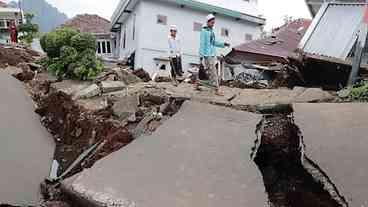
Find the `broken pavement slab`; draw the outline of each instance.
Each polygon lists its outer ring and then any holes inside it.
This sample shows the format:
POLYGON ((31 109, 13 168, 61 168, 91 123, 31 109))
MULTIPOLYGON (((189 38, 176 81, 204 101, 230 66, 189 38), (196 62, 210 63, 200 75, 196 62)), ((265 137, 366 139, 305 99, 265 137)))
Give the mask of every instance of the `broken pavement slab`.
POLYGON ((0 185, 0 203, 4 203, 22 206, 37 205, 41 196, 39 192, 40 183, 49 175, 50 168, 52 161, 55 145, 51 136, 41 124, 38 117, 34 112, 34 108, 33 103, 22 84, 6 72, 0 71, 0 84, 2 85, 0 107, 0 164, 1 168, 0 185))
POLYGON ((50 88, 53 92, 57 92, 60 91, 68 95, 74 96, 72 95, 74 95, 78 92, 90 86, 91 84, 91 82, 84 81, 70 80, 62 80, 64 81, 53 83, 51 84, 50 88))
POLYGON ((136 96, 127 96, 121 98, 116 102, 114 104, 112 108, 113 110, 113 114, 119 118, 120 120, 124 120, 134 115, 133 119, 135 119, 135 114, 138 109, 139 102, 139 98, 136 96))
POLYGON ((118 91, 122 90, 126 88, 126 84, 122 81, 102 81, 101 84, 101 88, 103 93, 106 93, 118 91))
POLYGON ((367 123, 368 125, 368 104, 348 103, 332 104, 327 103, 323 104, 294 104, 294 112, 295 122, 299 127, 304 138, 305 150, 305 155, 317 165, 328 177, 335 186, 340 195, 345 199, 349 206, 368 206, 368 201, 367 197, 368 193, 368 171, 367 160, 368 140, 367 136, 368 132, 367 123))
POLYGON ((100 95, 101 93, 100 87, 96 84, 93 84, 85 88, 80 91, 76 92, 75 96, 74 94, 74 99, 86 99, 94 97, 100 95))
POLYGON ((255 135, 254 131, 261 117, 258 115, 211 105, 191 102, 185 102, 178 113, 160 127, 150 136, 139 138, 124 148, 99 161, 90 169, 86 170, 63 183, 63 188, 68 194, 84 201, 89 206, 196 206, 202 207, 231 206, 267 206, 267 197, 260 172, 250 157, 251 150, 254 145, 255 135))

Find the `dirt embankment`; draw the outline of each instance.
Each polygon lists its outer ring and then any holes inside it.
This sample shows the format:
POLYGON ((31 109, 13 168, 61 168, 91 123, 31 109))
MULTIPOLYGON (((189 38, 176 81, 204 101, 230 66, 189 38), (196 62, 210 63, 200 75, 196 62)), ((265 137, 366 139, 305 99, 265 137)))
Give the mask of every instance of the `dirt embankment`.
POLYGON ((28 63, 33 62, 36 58, 40 56, 40 54, 30 49, 24 47, 16 46, 11 46, 1 45, 0 43, 0 68, 4 68, 8 66, 16 66, 20 63, 28 63))

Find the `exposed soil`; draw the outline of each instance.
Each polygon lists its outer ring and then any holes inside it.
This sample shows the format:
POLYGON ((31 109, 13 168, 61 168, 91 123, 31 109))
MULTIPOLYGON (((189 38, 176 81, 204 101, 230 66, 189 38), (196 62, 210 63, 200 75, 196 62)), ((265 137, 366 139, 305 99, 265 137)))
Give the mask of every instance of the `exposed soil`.
POLYGON ((36 56, 40 55, 36 52, 32 50, 26 48, 14 47, 8 47, 0 44, 0 68, 4 68, 8 65, 12 66, 16 66, 20 63, 26 62, 32 62, 34 61, 36 56))
POLYGON ((323 183, 317 181, 305 168, 302 163, 303 155, 303 139, 298 128, 294 123, 292 115, 281 114, 265 116, 258 127, 260 139, 256 142, 260 144, 255 155, 254 160, 263 176, 264 184, 269 197, 270 206, 277 207, 333 207, 342 206, 337 200, 332 197, 330 193, 325 190, 323 183))

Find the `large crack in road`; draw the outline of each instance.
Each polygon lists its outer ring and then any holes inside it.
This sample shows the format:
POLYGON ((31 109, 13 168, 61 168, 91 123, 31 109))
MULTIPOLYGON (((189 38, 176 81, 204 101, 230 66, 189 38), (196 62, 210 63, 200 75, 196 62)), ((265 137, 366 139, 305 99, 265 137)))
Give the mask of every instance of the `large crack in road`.
POLYGON ((294 122, 292 114, 276 114, 272 115, 265 115, 257 127, 257 135, 256 146, 253 150, 252 158, 257 165, 263 177, 264 185, 269 197, 270 207, 308 207, 312 206, 319 207, 334 207, 349 206, 344 197, 340 194, 338 190, 326 173, 314 162, 305 155, 303 137, 299 128, 294 122))

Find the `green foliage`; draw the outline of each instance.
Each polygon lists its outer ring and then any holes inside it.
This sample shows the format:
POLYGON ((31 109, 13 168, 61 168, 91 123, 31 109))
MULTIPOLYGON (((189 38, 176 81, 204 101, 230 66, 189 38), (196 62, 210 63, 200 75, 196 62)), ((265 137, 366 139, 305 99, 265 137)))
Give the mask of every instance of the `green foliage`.
POLYGON ((40 41, 42 49, 45 51, 50 58, 55 58, 60 56, 60 52, 62 47, 65 46, 71 46, 71 38, 76 35, 79 34, 76 30, 69 28, 61 28, 63 29, 58 29, 48 33, 43 36, 42 37, 40 41))
POLYGON ((31 44, 34 38, 38 36, 37 35, 39 30, 39 28, 37 24, 33 24, 32 21, 35 15, 27 13, 25 15, 26 22, 18 26, 18 30, 21 35, 20 35, 19 39, 24 42, 28 44, 31 44))
POLYGON ((87 49, 91 49, 95 51, 96 51, 97 47, 96 46, 96 39, 92 34, 86 33, 80 33, 82 34, 78 34, 72 37, 71 42, 72 47, 73 47, 79 52, 81 52, 87 49))
POLYGON ((94 36, 90 34, 80 33, 74 30, 68 28, 58 29, 43 36, 40 41, 42 47, 49 57, 44 59, 41 64, 47 67, 49 71, 60 77, 69 78, 73 78, 83 80, 90 80, 95 78, 103 69, 102 63, 96 56, 96 40, 94 36))
POLYGON ((368 102, 368 81, 363 81, 356 84, 350 89, 349 98, 350 100, 360 102, 368 102))

